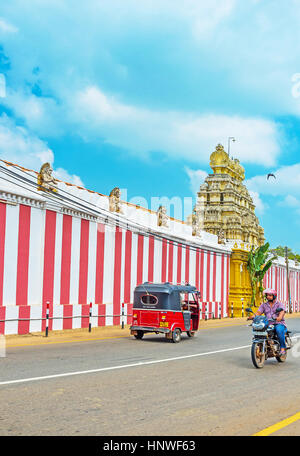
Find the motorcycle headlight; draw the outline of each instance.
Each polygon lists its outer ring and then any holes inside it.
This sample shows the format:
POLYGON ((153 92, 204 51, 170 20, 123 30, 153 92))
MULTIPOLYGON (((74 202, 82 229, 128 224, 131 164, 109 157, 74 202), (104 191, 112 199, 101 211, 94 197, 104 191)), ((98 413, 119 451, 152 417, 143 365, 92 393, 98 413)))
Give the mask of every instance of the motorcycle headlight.
POLYGON ((253 323, 253 329, 258 330, 263 330, 265 326, 265 323, 264 322, 261 322, 257 323, 253 323))

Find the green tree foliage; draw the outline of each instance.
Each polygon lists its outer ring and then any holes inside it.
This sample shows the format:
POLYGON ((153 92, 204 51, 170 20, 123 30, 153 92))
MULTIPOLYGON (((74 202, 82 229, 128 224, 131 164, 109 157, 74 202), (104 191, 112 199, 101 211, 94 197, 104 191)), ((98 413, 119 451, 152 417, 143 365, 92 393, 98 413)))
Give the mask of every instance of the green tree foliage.
MULTIPOLYGON (((285 257, 285 247, 281 246, 277 246, 276 248, 272 249, 270 249, 270 252, 274 255, 278 256, 285 257)), ((293 260, 300 262, 300 255, 296 253, 293 252, 291 248, 288 248, 288 259, 293 260)))
POLYGON ((278 257, 274 256, 270 259, 269 243, 265 243, 264 245, 257 248, 252 247, 251 251, 249 252, 248 257, 247 267, 250 275, 250 279, 252 292, 251 303, 251 308, 255 303, 256 293, 258 288, 262 296, 263 290, 263 280, 265 275, 268 270, 272 265, 273 260, 278 257))

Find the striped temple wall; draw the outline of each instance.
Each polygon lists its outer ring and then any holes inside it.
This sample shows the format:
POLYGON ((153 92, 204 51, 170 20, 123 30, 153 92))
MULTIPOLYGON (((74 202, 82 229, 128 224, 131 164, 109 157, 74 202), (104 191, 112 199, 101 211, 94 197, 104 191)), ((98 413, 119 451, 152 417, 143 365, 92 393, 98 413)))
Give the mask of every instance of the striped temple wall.
MULTIPOLYGON (((278 300, 285 304, 287 307, 289 300, 288 295, 287 272, 285 263, 283 258, 279 258, 279 261, 274 262, 273 266, 268 270, 264 279, 264 286, 267 288, 275 288, 278 293, 278 300)), ((290 267, 289 276, 290 283, 290 287, 292 310, 294 312, 300 310, 300 273, 299 268, 294 268, 290 267)))
MULTIPOLYGON (((88 318, 81 318, 89 314, 89 303, 92 303, 92 326, 111 325, 120 325, 121 304, 125 302, 125 314, 130 315, 132 310, 133 294, 135 286, 146 281, 179 283, 188 282, 200 290, 204 308, 209 316, 227 316, 230 251, 223 251, 219 248, 206 247, 198 248, 184 240, 177 242, 165 235, 163 237, 141 233, 111 225, 35 206, 26 202, 22 204, 10 204, 0 201, 0 334, 24 334, 45 329, 46 302, 50 303, 50 318, 49 329, 72 329, 88 326, 88 318)), ((130 317, 126 317, 125 324, 130 322, 130 317)))

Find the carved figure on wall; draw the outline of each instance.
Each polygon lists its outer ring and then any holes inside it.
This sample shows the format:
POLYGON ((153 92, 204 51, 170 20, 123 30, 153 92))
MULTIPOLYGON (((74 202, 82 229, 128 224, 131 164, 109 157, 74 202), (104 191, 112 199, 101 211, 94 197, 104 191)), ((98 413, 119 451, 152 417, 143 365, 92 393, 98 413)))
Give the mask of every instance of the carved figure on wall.
POLYGON ((200 230, 199 215, 197 214, 196 207, 194 207, 192 214, 192 235, 195 236, 200 236, 200 230))
POLYGON ((57 192, 57 181, 52 175, 53 170, 49 162, 43 164, 41 168, 37 178, 38 188, 39 191, 47 191, 57 192))
POLYGON ((224 246, 225 242, 225 233, 223 229, 220 229, 218 233, 218 244, 223 244, 224 246))
POLYGON ((122 213, 120 197, 120 191, 119 187, 115 187, 110 193, 109 198, 109 210, 112 212, 122 213))
POLYGON ((157 213, 157 225, 159 226, 168 227, 168 218, 167 214, 166 207, 161 205, 162 206, 159 206, 157 213))

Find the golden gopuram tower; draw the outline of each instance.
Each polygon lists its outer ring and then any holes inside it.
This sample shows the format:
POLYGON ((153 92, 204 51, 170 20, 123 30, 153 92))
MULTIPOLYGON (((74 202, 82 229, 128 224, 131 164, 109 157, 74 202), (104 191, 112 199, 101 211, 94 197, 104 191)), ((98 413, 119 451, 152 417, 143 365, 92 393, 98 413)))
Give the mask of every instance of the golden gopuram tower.
POLYGON ((247 265, 248 253, 252 246, 257 247, 265 243, 263 228, 259 225, 259 221, 255 214, 255 205, 246 187, 243 183, 245 176, 245 171, 238 159, 231 159, 220 143, 210 157, 210 163, 213 173, 208 175, 199 190, 196 205, 192 215, 188 217, 187 223, 192 224, 192 218, 196 218, 199 228, 213 234, 218 235, 219 243, 232 243, 232 251, 230 269, 229 312, 230 316, 232 307, 234 316, 241 316, 243 307, 249 306, 251 294, 250 280, 247 265))

